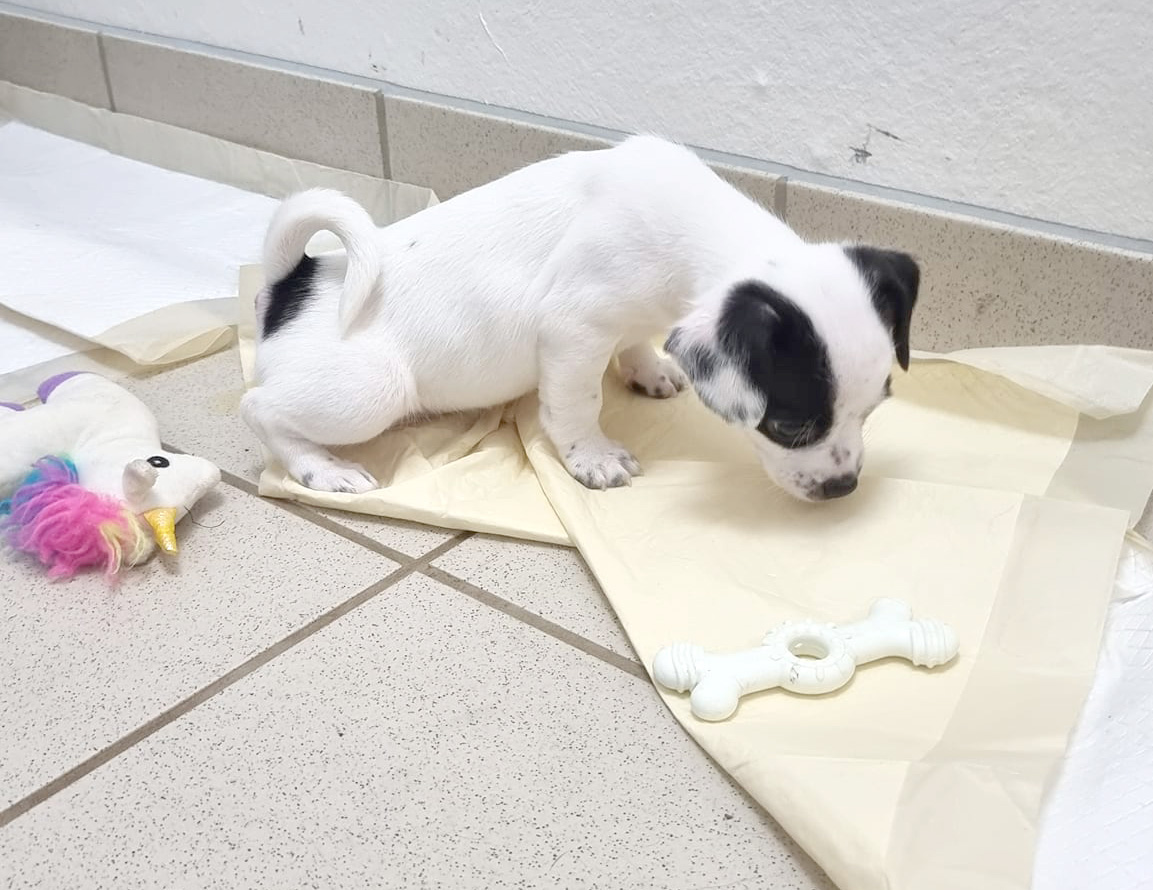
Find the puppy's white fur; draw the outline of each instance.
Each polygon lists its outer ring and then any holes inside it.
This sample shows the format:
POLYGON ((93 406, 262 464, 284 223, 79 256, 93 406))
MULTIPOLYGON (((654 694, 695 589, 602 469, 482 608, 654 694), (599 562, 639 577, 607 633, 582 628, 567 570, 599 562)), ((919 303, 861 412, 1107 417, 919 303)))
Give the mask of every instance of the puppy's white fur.
MULTIPOLYGON (((812 447, 788 451, 756 432, 765 400, 731 362, 697 387, 707 405, 748 428, 769 473, 795 496, 810 497, 815 483, 860 466, 862 421, 880 399, 892 362, 891 336, 870 303, 868 283, 838 245, 808 245, 786 225, 720 179, 690 151, 653 137, 634 137, 612 149, 568 154, 533 165, 380 230, 351 198, 319 189, 292 196, 278 209, 267 234, 264 264, 271 285, 293 273, 311 236, 322 229, 336 233, 347 251, 322 256, 298 314, 257 346, 258 386, 244 396, 242 415, 293 477, 316 490, 364 491, 377 485, 362 467, 337 459, 324 447, 364 442, 409 416, 491 407, 539 389, 542 425, 572 476, 595 489, 625 484, 641 469, 626 447, 607 438, 600 427, 602 374, 615 356, 626 382, 654 397, 671 397, 687 383, 677 363, 654 352, 649 343, 676 324, 688 342, 710 343, 727 294, 735 283, 753 278, 774 287, 807 313, 827 347, 837 384, 835 421, 829 435, 812 447)), ((257 317, 264 319, 272 293, 267 287, 258 300, 257 317)))

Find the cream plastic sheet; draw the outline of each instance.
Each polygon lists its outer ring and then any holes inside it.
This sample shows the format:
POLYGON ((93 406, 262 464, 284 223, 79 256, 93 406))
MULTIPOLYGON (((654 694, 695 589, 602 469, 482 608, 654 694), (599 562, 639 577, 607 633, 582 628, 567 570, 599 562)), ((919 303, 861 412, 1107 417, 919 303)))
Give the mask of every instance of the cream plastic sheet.
MULTIPOLYGON (((321 505, 549 541, 570 541, 582 550, 646 666, 659 647, 682 638, 721 650, 753 646, 768 628, 787 618, 852 619, 880 594, 903 597, 921 614, 949 621, 961 632, 962 654, 953 666, 930 674, 887 662, 863 670, 846 690, 817 700, 771 692, 745 700, 735 720, 714 726, 694 720, 683 697, 662 693, 679 721, 822 865, 844 890, 962 890, 1028 887, 1042 799, 1092 681, 1102 627, 1125 530, 1139 517, 1153 487, 1152 355, 1124 350, 1057 347, 1025 350, 976 350, 950 357, 921 355, 870 426, 866 478, 854 497, 827 505, 799 505, 767 482, 745 440, 706 412, 691 395, 665 403, 638 398, 607 377, 604 427, 636 452, 647 471, 630 489, 589 493, 570 479, 539 431, 535 400, 391 432, 349 453, 372 469, 388 487, 360 497, 303 490, 272 464, 261 477, 261 492, 321 505)), ((252 299, 260 284, 259 269, 243 271, 241 361, 252 384, 252 299)))
POLYGON ((232 342, 237 321, 236 268, 255 258, 275 199, 305 187, 331 186, 356 197, 382 225, 423 209, 437 200, 431 191, 281 157, 175 127, 85 106, 67 99, 0 82, 0 228, 20 259, 0 285, 0 400, 23 401, 34 393, 36 383, 60 369, 89 369, 116 376, 204 355, 232 342))
POLYGON ((1080 887, 1096 890, 1136 890, 1153 885, 1153 758, 1149 758, 1153 745, 1153 547, 1136 535, 1129 535, 1123 551, 1094 684, 1043 815, 1032 890, 1073 890, 1080 887))

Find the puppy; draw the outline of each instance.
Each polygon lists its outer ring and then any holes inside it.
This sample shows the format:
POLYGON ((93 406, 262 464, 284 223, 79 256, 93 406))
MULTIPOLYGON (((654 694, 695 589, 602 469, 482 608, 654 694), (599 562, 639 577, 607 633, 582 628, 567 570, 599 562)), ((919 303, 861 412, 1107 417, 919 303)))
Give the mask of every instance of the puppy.
POLYGON ((494 406, 539 391, 542 426, 571 476, 594 490, 625 485, 642 470, 625 446, 607 438, 600 426, 603 373, 614 359, 626 384, 651 398, 670 398, 691 382, 704 404, 726 421, 746 429, 769 475, 798 499, 822 500, 852 493, 862 464, 862 424, 888 393, 893 356, 907 370, 910 322, 919 283, 918 265, 905 254, 871 248, 807 243, 782 222, 719 178, 692 151, 645 135, 606 150, 571 153, 535 164, 380 230, 350 198, 320 189, 287 198, 272 218, 263 253, 268 284, 258 296, 257 386, 245 395, 241 408, 245 420, 295 480, 318 491, 362 492, 378 486, 364 467, 337 458, 325 447, 361 443, 410 417, 494 406), (335 233, 346 250, 316 257, 305 255, 307 241, 321 229, 335 233), (664 357, 653 350, 652 339, 671 329, 664 357))

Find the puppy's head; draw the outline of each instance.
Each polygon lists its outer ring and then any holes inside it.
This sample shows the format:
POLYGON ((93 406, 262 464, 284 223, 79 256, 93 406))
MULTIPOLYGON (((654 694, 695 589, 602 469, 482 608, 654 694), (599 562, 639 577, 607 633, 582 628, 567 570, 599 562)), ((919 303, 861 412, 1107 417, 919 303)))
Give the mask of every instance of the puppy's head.
POLYGON ((684 368, 703 403, 725 420, 746 428, 770 477, 789 493, 804 500, 817 501, 844 496, 855 490, 863 459, 863 424, 888 394, 894 354, 901 368, 908 370, 910 324, 921 275, 915 261, 906 254, 874 248, 826 244, 804 246, 785 262, 765 266, 750 277, 735 281, 703 302, 672 331, 665 348, 684 368))

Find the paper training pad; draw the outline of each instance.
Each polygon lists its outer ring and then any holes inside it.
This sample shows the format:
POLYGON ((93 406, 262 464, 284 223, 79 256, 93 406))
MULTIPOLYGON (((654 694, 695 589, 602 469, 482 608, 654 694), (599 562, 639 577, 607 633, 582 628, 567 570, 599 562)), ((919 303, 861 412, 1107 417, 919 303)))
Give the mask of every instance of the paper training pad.
MULTIPOLYGON (((1050 350, 993 350, 969 353, 964 362, 922 359, 894 379, 894 395, 869 425, 865 474, 857 494, 839 501, 812 505, 793 501, 768 481, 745 438, 705 410, 690 393, 665 403, 632 395, 610 373, 605 382, 604 430, 635 452, 647 472, 629 488, 591 493, 569 477, 540 431, 535 396, 510 407, 436 419, 340 452, 364 463, 386 488, 361 495, 319 493, 300 487, 273 464, 261 476, 261 493, 324 506, 578 546, 647 667, 660 646, 686 639, 712 650, 744 649, 786 618, 838 619, 864 612, 877 596, 893 596, 957 628, 962 650, 954 665, 931 672, 880 661, 838 693, 812 699, 773 691, 745 698, 735 719, 714 725, 693 719, 686 697, 661 693, 684 728, 800 842, 843 890, 963 890, 1029 887, 1042 799, 1089 689, 1124 536, 1153 490, 1153 418, 1147 406, 1153 355, 1136 351, 1055 347, 1050 350)), ((242 269, 241 354, 248 386, 253 382, 252 302, 260 284, 259 269, 242 269)))
POLYGON ((154 312, 183 304, 185 317, 192 318, 200 302, 234 297, 239 266, 257 256, 264 228, 277 203, 271 198, 120 157, 98 148, 38 130, 16 121, 0 126, 0 241, 5 247, 4 273, 0 282, 0 305, 71 334, 74 338, 42 335, 0 317, 0 374, 52 359, 77 350, 74 337, 100 341, 108 331, 154 312))

